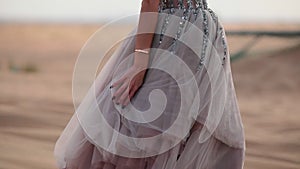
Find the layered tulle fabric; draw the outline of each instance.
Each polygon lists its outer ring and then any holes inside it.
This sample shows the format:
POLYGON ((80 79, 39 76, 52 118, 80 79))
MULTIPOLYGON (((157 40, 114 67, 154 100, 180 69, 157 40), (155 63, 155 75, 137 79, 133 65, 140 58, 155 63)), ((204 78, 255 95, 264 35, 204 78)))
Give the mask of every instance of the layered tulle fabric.
POLYGON ((181 28, 180 34, 178 34, 178 25, 182 25, 183 9, 164 9, 159 18, 150 54, 150 63, 143 84, 131 101, 130 105, 123 109, 112 100, 112 95, 116 89, 110 89, 110 84, 120 78, 133 63, 134 53, 136 28, 132 30, 119 48, 112 55, 98 75, 90 89, 56 143, 55 154, 59 168, 77 168, 82 169, 95 168, 104 169, 108 168, 119 169, 240 169, 243 165, 245 146, 243 127, 238 106, 231 72, 229 54, 224 45, 224 31, 220 23, 211 11, 203 9, 197 15, 190 13, 187 20, 181 28), (161 32, 165 33, 163 38, 161 32), (180 35, 177 40, 176 35, 180 35))

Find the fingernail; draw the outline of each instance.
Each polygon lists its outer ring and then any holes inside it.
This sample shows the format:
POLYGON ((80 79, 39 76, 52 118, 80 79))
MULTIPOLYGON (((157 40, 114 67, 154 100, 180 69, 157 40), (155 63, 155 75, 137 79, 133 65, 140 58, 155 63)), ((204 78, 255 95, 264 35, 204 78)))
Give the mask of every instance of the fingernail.
POLYGON ((115 96, 113 96, 112 99, 113 101, 115 98, 115 96))

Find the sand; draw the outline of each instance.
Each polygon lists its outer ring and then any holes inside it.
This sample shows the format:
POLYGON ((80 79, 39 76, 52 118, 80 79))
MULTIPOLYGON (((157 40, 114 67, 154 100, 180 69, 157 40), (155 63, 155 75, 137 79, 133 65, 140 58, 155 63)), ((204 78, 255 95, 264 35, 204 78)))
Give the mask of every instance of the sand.
MULTIPOLYGON (((54 143, 72 115, 74 111, 72 100, 72 74, 78 54, 86 41, 101 25, 66 25, 34 24, 1 24, 0 29, 0 164, 0 169, 55 169, 55 164, 53 153, 54 143)), ((288 39, 269 38, 265 37, 259 40, 250 52, 248 57, 232 62, 232 69, 238 98, 245 129, 247 149, 246 154, 245 169, 300 169, 300 110, 299 106, 300 94, 300 47, 294 47, 300 44, 300 38, 288 39)), ((229 30, 299 30, 300 25, 224 25, 229 30)), ((236 52, 252 38, 250 37, 229 37, 228 40, 232 54, 236 52)), ((131 27, 127 25, 112 28, 115 33, 129 31, 131 27)), ((112 33, 107 33, 102 36, 106 40, 111 40, 112 33)))

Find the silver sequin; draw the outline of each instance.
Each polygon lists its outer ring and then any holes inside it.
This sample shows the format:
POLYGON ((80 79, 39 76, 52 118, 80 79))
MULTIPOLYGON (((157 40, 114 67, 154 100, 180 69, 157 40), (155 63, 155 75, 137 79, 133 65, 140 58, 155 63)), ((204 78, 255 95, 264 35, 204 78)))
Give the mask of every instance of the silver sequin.
POLYGON ((198 68, 198 70, 200 70, 204 64, 205 58, 206 53, 208 45, 209 35, 208 19, 208 17, 206 11, 207 10, 202 10, 203 22, 203 27, 204 31, 203 38, 203 42, 201 54, 200 60, 198 68))
POLYGON ((220 28, 222 40, 222 44, 224 49, 224 55, 222 61, 222 65, 226 64, 225 63, 228 52, 228 49, 225 37, 225 32, 223 27, 221 26, 220 28))
MULTIPOLYGON (((165 17, 160 36, 160 40, 159 43, 162 43, 163 37, 167 29, 168 23, 169 25, 170 16, 174 14, 176 9, 176 8, 183 11, 183 15, 178 25, 178 29, 176 33, 174 40, 173 38, 173 43, 171 47, 171 52, 175 54, 175 51, 178 39, 179 39, 184 31, 184 29, 186 26, 187 22, 192 14, 194 14, 196 18, 197 18, 199 14, 203 14, 201 16, 203 19, 203 43, 202 48, 200 52, 201 56, 200 57, 200 61, 198 65, 198 70, 199 70, 203 67, 208 46, 209 40, 209 26, 208 21, 209 23, 208 12, 216 25, 218 24, 218 17, 208 6, 207 0, 194 0, 195 3, 193 3, 193 0, 185 0, 187 3, 186 2, 187 6, 183 3, 184 0, 178 0, 175 8, 173 0, 161 0, 160 3, 159 8, 159 12, 167 12, 167 13, 166 19, 165 17), (169 10, 164 10, 167 9, 169 10)), ((221 31, 222 43, 224 50, 224 54, 222 62, 223 66, 226 59, 228 52, 227 43, 226 45, 225 35, 223 27, 220 27, 221 31)))

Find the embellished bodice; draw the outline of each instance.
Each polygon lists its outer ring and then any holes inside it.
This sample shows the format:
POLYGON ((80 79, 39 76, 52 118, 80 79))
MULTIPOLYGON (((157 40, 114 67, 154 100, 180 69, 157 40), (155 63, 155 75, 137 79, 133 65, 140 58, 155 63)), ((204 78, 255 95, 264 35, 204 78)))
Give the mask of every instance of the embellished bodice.
POLYGON ((218 22, 218 17, 208 6, 207 0, 161 0, 158 8, 158 13, 165 13, 166 17, 164 19, 160 35, 159 43, 162 43, 163 39, 165 33, 168 28, 169 23, 173 15, 178 11, 183 11, 179 16, 181 20, 178 25, 176 35, 174 35, 174 42, 172 45, 171 52, 175 54, 175 50, 178 40, 186 28, 188 22, 192 22, 191 19, 192 17, 194 21, 198 18, 202 20, 203 38, 202 49, 200 53, 201 57, 200 56, 199 69, 200 70, 204 64, 205 60, 205 56, 207 53, 210 33, 212 29, 209 27, 210 23, 208 22, 212 22, 219 27, 217 31, 221 33, 223 48, 224 49, 223 56, 222 64, 224 65, 226 58, 228 54, 227 44, 225 38, 225 34, 222 26, 218 22))
POLYGON ((176 8, 189 10, 193 10, 198 8, 202 8, 207 9, 208 7, 208 5, 207 0, 160 0, 160 9, 162 10, 168 8, 176 8))

